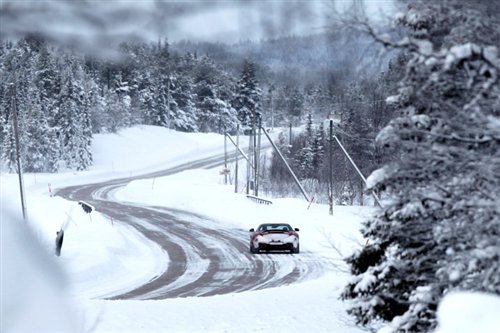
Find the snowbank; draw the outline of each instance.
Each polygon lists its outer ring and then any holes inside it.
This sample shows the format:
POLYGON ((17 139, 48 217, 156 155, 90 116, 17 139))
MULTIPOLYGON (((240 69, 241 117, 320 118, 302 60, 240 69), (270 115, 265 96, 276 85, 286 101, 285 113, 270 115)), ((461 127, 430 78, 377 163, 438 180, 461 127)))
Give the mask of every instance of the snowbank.
POLYGON ((439 326, 435 333, 496 333, 500 332, 500 297, 495 295, 478 293, 463 292, 449 293, 441 302, 438 309, 438 316, 439 326))

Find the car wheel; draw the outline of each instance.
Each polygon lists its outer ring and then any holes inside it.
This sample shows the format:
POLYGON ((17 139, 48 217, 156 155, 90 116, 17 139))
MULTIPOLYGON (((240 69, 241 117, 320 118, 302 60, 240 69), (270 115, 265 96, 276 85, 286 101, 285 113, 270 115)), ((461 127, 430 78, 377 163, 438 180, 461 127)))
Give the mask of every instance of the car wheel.
POLYGON ((290 252, 295 253, 300 253, 300 246, 298 243, 296 248, 292 248, 292 251, 290 252))
POLYGON ((256 249, 255 248, 251 242, 250 247, 250 252, 254 254, 258 253, 259 251, 256 249))

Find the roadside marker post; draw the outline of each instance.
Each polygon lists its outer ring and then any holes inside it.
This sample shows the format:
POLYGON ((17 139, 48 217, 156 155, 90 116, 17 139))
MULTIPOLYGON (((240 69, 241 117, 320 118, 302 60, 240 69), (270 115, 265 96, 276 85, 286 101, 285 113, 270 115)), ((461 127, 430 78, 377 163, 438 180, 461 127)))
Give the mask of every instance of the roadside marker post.
POLYGON ((308 211, 310 207, 313 202, 315 197, 313 196, 311 199, 307 208, 308 211))

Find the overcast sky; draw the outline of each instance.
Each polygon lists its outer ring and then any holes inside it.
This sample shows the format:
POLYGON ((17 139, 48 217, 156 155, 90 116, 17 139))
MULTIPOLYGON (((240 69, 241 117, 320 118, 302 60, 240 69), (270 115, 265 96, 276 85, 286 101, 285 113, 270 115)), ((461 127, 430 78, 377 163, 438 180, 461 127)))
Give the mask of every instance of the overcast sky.
MULTIPOLYGON (((261 1, 211 1, 95 0, 77 1, 55 0, 18 0, 12 1, 0 0, 0 37, 5 38, 16 38, 28 33, 37 33, 59 42, 71 41, 79 45, 100 48, 112 41, 128 39, 153 40, 166 37, 171 41, 186 39, 193 40, 233 42, 240 40, 267 38, 295 34, 308 34, 323 31, 328 24, 328 17, 331 13, 332 7, 343 8, 348 6, 353 0, 319 1, 291 1, 283 0, 261 1)), ((379 11, 390 12, 394 9, 392 0, 365 0, 365 5, 370 16, 377 17, 379 11)))
MULTIPOLYGON (((197 40, 213 40, 233 42, 243 39, 254 39, 276 37, 295 34, 309 34, 323 31, 327 28, 334 7, 339 10, 345 9, 353 2, 350 0, 338 1, 263 1, 241 2, 229 1, 215 4, 201 11, 193 13, 188 13, 178 21, 171 36, 172 40, 186 39, 197 40)), ((369 16, 378 17, 381 12, 389 13, 394 11, 392 0, 373 1, 365 1, 364 5, 369 16)))

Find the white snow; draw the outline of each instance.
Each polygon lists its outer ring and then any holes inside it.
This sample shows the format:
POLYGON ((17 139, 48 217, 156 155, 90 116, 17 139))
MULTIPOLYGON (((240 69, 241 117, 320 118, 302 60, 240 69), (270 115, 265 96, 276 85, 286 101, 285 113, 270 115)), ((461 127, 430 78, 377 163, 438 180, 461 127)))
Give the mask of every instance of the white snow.
POLYGON ((389 177, 391 176, 394 171, 390 166, 385 166, 381 168, 374 170, 368 177, 366 182, 366 186, 367 190, 372 189, 389 177))
POLYGON ((388 105, 393 105, 399 103, 400 99, 400 95, 390 95, 392 96, 388 96, 385 101, 388 105))
POLYGON ((426 40, 419 40, 417 39, 413 41, 417 46, 420 54, 425 55, 423 56, 428 56, 432 55, 433 51, 433 45, 430 41, 426 40))
POLYGON ((397 136, 395 134, 396 130, 394 126, 390 124, 385 127, 377 134, 376 139, 377 144, 381 146, 388 145, 388 146, 394 143, 395 139, 397 136))
POLYGON ((498 56, 498 48, 494 46, 487 46, 483 48, 483 55, 485 58, 487 60, 493 64, 498 67, 500 64, 500 59, 498 56))
POLYGON ((488 129, 494 133, 494 135, 499 136, 500 136, 500 117, 490 116, 492 115, 488 116, 488 121, 487 125, 488 129))
POLYGON ((451 68, 452 65, 464 59, 469 58, 474 54, 479 54, 483 51, 478 45, 471 43, 465 43, 467 44, 456 45, 450 48, 446 55, 444 63, 444 68, 447 69, 451 68))
POLYGON ((346 305, 338 298, 349 276, 339 253, 346 256, 365 243, 359 233, 360 223, 370 211, 370 207, 334 207, 334 217, 328 215, 328 206, 313 204, 308 210, 308 203, 299 199, 273 199, 273 206, 260 205, 249 200, 241 193, 234 194, 234 186, 223 184, 220 168, 193 170, 167 177, 134 181, 114 194, 117 199, 177 208, 196 212, 213 220, 246 230, 264 221, 284 221, 301 228, 301 252, 333 259, 334 264, 332 270, 298 283, 283 287, 216 296, 180 298, 155 301, 112 301, 102 299, 117 292, 123 292, 149 280, 168 266, 169 259, 162 250, 130 229, 97 211, 86 215, 77 203, 50 196, 56 188, 131 176, 162 169, 223 152, 223 137, 215 134, 187 134, 150 126, 138 126, 115 134, 97 135, 93 143, 95 164, 90 171, 53 174, 24 174, 29 231, 22 231, 25 226, 21 214, 17 175, 1 173, 1 247, 2 299, 0 331, 5 332, 200 332, 271 332, 277 327, 286 332, 318 331, 359 332, 345 312, 346 305), (55 235, 62 227, 65 231, 61 257, 54 256, 55 235))
MULTIPOLYGON (((53 174, 26 174, 24 178, 27 195, 28 230, 21 217, 17 174, 0 174, 1 289, 0 332, 274 332, 278 329, 287 332, 362 332, 345 313, 346 304, 339 300, 339 295, 349 277, 342 258, 365 244, 359 233, 360 223, 372 210, 368 207, 334 207, 334 217, 328 216, 328 206, 314 204, 308 209, 308 203, 298 199, 273 199, 273 206, 258 205, 240 193, 235 194, 233 186, 223 184, 220 168, 187 171, 167 177, 134 181, 114 194, 116 199, 176 208, 195 212, 222 223, 247 229, 265 221, 285 221, 300 229, 302 252, 333 259, 333 269, 321 276, 283 287, 208 297, 193 297, 151 301, 112 301, 102 299, 117 292, 123 292, 147 281, 168 266, 170 260, 163 251, 136 232, 97 212, 86 215, 77 203, 50 196, 51 190, 69 185, 89 183, 151 172, 223 151, 223 137, 215 134, 187 134, 156 127, 140 126, 112 134, 96 136, 93 145, 95 164, 90 171, 53 174), (62 228, 66 230, 61 257, 53 256, 56 232, 62 228)), ((500 301, 496 296, 463 293, 446 296, 439 309, 440 327, 436 333, 498 332, 500 301)), ((377 176, 373 175, 372 183, 376 183, 377 176)))
POLYGON ((369 290, 369 289, 377 280, 377 279, 374 275, 369 272, 367 272, 362 276, 361 280, 355 285, 354 292, 360 292, 369 290))
POLYGON ((464 292, 451 293, 444 297, 438 308, 438 314, 439 326, 435 333, 472 333, 476 332, 487 333, 498 333, 500 330, 500 297, 494 295, 478 293, 464 292))

